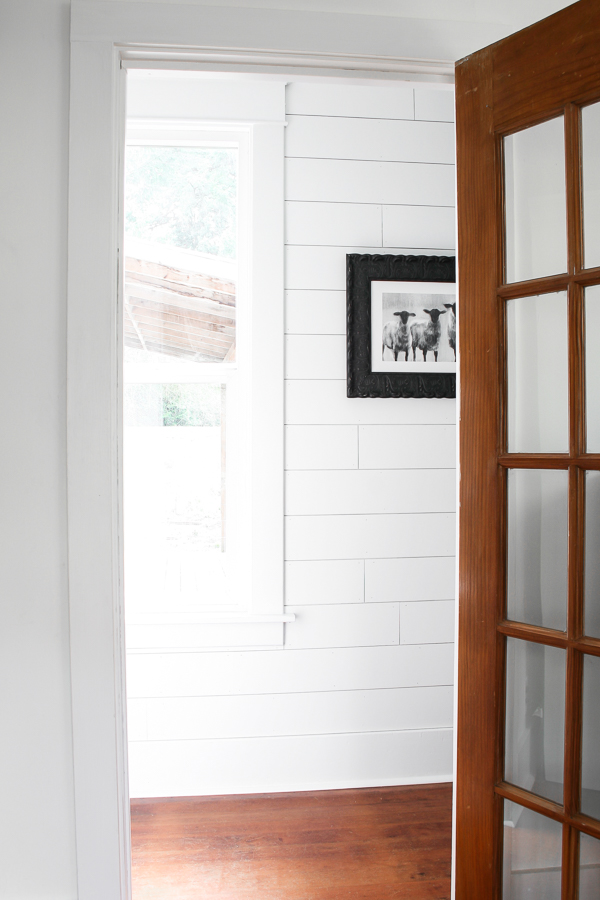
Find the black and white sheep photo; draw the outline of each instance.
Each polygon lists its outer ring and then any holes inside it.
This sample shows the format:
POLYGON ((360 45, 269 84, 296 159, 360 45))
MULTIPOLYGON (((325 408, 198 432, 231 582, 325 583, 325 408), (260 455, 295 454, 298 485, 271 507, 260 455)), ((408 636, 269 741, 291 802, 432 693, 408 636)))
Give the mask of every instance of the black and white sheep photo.
MULTIPOLYGON (((415 292, 416 285, 410 284, 411 290, 404 293, 382 291, 378 300, 379 307, 372 323, 378 328, 381 342, 381 361, 386 371, 396 366, 400 368, 426 365, 431 372, 441 364, 454 367, 456 360, 456 340, 455 295, 449 291, 445 293, 415 292)), ((373 348, 373 371, 377 371, 375 355, 380 353, 375 344, 373 348)), ((374 342, 377 331, 373 331, 374 342)))

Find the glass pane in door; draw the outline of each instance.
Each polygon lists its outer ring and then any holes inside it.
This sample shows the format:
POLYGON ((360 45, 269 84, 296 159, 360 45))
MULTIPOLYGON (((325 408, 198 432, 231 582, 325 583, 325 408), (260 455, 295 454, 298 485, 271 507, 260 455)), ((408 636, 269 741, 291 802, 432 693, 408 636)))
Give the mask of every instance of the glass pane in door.
POLYGON ((600 471, 586 471, 585 533, 585 601, 584 624, 585 634, 594 637, 600 637, 600 471))
POLYGON ((600 841, 584 833, 580 833, 580 860, 579 883, 579 900, 597 900, 600 896, 600 841))
POLYGON ((506 240, 506 282, 510 283, 567 272, 565 162, 564 125, 562 116, 507 136, 504 140, 506 240))
POLYGON ((568 472, 562 470, 511 469, 508 474, 508 550, 507 573, 507 614, 509 619, 563 631, 566 627, 568 543, 568 472))
POLYGON ((509 638, 507 644, 505 780, 556 802, 562 803, 563 781, 565 699, 565 652, 561 649, 509 638))
POLYGON ((503 888, 503 900, 560 900, 561 888, 562 826, 557 822, 505 799, 504 805, 503 888))
POLYGON ((587 444, 587 453, 600 453, 600 284, 585 289, 585 340, 586 412, 587 444))
POLYGON ((568 351, 567 296, 565 292, 509 300, 506 305, 507 325, 508 436, 508 452, 544 453, 569 451, 568 382, 568 351))
POLYGON ((581 807, 583 812, 600 820, 600 658, 586 655, 584 660, 583 715, 582 768, 582 798, 581 807))
POLYGON ((582 109, 582 159, 584 242, 584 263, 586 268, 600 266, 600 104, 596 103, 582 109))

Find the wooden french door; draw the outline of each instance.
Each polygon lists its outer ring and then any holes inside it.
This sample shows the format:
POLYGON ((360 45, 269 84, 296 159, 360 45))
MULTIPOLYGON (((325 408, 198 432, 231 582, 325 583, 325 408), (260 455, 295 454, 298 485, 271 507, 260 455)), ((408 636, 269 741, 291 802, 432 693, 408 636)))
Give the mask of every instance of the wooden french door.
POLYGON ((582 0, 547 19, 459 62, 456 69, 461 381, 461 481, 456 900, 598 900, 600 896, 600 0, 582 0))

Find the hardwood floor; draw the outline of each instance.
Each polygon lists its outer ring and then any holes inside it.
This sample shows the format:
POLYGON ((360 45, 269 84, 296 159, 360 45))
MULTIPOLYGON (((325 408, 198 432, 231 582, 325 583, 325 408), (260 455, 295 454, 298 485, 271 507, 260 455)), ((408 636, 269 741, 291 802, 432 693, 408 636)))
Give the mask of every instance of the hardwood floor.
POLYGON ((132 837, 133 900, 307 900, 450 900, 451 816, 451 785, 425 785, 417 786, 279 794, 132 800, 132 837))

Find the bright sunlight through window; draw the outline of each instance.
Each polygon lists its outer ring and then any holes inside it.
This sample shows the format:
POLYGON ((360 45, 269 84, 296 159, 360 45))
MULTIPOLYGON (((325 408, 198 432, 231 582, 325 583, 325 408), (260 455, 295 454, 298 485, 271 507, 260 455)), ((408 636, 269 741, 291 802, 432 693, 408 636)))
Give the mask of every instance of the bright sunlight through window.
POLYGON ((129 613, 183 613, 234 609, 239 605, 240 505, 243 494, 240 452, 239 335, 236 329, 236 303, 238 295, 238 238, 239 149, 232 140, 227 147, 198 141, 198 146, 128 145, 125 159, 124 398, 124 467, 125 597, 129 613))

